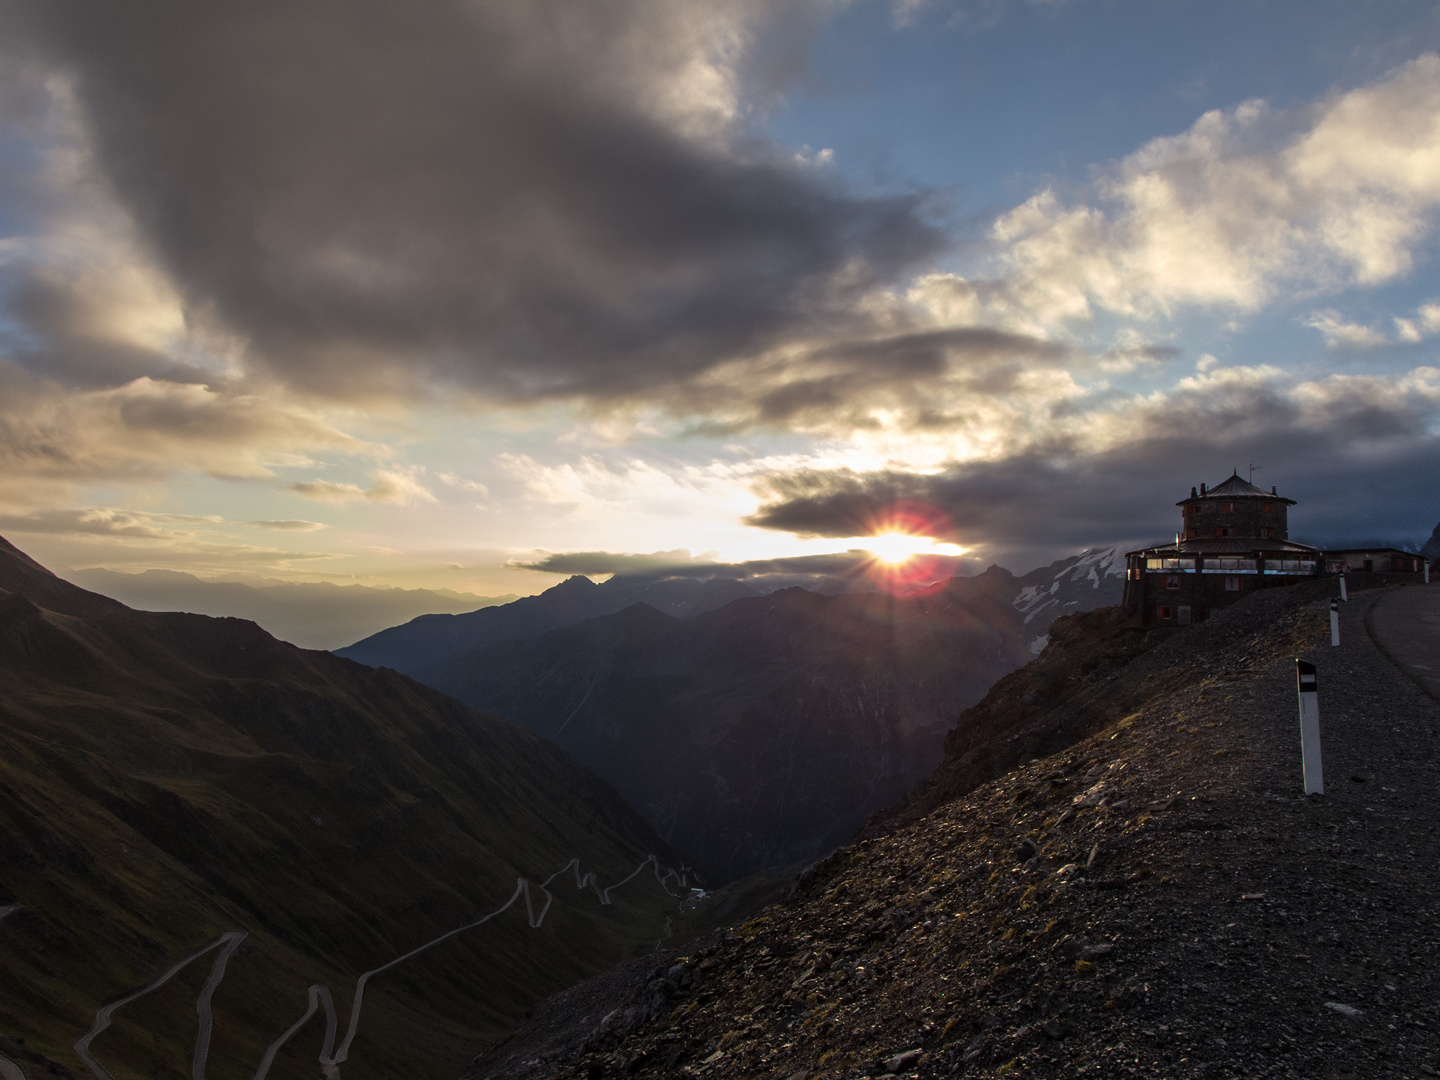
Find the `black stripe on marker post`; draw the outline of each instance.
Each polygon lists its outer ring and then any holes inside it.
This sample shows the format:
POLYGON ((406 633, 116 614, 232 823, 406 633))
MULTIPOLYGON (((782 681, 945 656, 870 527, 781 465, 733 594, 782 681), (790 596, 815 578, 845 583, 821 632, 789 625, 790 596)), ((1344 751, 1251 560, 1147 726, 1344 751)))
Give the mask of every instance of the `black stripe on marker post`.
POLYGON ((1304 660, 1296 659, 1298 692, 1303 693, 1318 693, 1317 670, 1315 665, 1304 660))

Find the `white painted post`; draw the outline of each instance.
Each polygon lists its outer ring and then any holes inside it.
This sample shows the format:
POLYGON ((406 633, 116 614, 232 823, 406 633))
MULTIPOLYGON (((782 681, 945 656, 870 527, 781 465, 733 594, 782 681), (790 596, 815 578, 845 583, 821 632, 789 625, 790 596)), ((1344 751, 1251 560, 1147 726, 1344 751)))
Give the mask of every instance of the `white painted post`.
POLYGON ((1338 647, 1340 643, 1339 620, 1338 601, 1332 600, 1330 610, 1331 647, 1338 647))
POLYGON ((1305 794, 1324 794, 1319 725, 1317 673, 1315 665, 1297 658, 1297 680, 1301 734, 1304 789, 1305 794))
POLYGON ((1348 592, 1345 572, 1342 569, 1340 576, 1340 600, 1348 602, 1348 592))

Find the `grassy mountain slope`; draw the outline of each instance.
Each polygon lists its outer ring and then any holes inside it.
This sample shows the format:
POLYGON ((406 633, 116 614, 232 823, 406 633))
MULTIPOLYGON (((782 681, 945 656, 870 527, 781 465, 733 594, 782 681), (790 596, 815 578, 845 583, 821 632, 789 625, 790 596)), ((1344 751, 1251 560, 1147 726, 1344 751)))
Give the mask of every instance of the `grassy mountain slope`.
MULTIPOLYGON (((332 989, 344 1033, 355 976, 504 904, 521 876, 542 880, 577 856, 605 885, 620 880, 652 853, 674 857, 612 790, 540 738, 398 675, 286 645, 243 620, 137 612, 61 581, 0 540, 0 908, 21 905, 0 922, 0 1037, 23 1037, 27 1051, 84 1074, 70 1044, 89 1027, 98 1006, 142 986, 179 958, 232 929, 249 934, 215 994, 210 1075, 252 1075, 263 1047, 301 1015, 311 983, 332 989)), ((514 1023, 530 1002, 654 943, 675 903, 647 873, 615 892, 613 906, 601 907, 567 875, 552 886, 556 899, 540 931, 529 929, 522 906, 374 980, 347 1068, 364 1076, 453 1076, 467 1055, 514 1023)), ((117 1011, 93 1051, 116 1077, 188 1074, 199 988, 210 968, 207 958, 157 992, 117 1011)), ((317 1016, 280 1055, 273 1076, 313 1073, 325 1023, 317 1016)))

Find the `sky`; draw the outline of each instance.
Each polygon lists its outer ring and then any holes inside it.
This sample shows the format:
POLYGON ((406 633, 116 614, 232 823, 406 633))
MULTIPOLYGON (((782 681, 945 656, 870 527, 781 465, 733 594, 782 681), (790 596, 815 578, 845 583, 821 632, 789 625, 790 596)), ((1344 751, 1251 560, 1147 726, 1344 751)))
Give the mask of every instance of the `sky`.
POLYGON ((46 564, 453 589, 487 595, 537 592, 568 574, 792 565, 876 546, 875 534, 914 533, 910 546, 1023 571, 1087 548, 1168 538, 1189 487, 1240 473, 1293 499, 1292 538, 1422 542, 1440 519, 1440 274, 1440 5, 1418 0, 410 0, 261 0, 236 6, 163 0, 0 0, 0 533, 46 564))

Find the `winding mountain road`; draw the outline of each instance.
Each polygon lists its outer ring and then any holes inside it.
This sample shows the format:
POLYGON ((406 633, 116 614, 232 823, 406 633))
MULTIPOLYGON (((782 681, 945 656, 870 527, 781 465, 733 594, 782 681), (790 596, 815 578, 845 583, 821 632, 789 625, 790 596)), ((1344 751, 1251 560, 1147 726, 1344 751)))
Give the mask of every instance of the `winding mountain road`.
POLYGON ((1366 616, 1366 628, 1372 639, 1389 659, 1414 679, 1427 694, 1440 701, 1440 584, 1429 586, 1411 586, 1390 590, 1371 607, 1366 616))
MULTIPOLYGON (((306 1010, 265 1050, 252 1080, 265 1080, 279 1050, 307 1026, 318 1010, 325 1011, 326 1029, 318 1061, 326 1077, 338 1077, 338 1066, 347 1060, 354 1039, 358 1032, 365 990, 370 979, 430 949, 494 919, 523 898, 529 927, 539 930, 554 899, 548 885, 567 871, 572 871, 577 891, 592 890, 601 906, 609 906, 611 892, 634 879, 650 866, 658 883, 668 895, 674 896, 667 883, 672 877, 682 889, 686 884, 686 876, 672 869, 663 869, 653 853, 622 880, 602 889, 594 872, 581 872, 579 858, 573 858, 537 886, 545 898, 537 912, 529 878, 517 877, 515 888, 504 904, 478 919, 451 930, 359 976, 357 980, 345 1036, 337 1048, 338 1019, 331 991, 319 983, 308 988, 306 1010)), ((176 962, 151 983, 99 1009, 89 1030, 73 1045, 76 1054, 97 1080, 115 1080, 91 1053, 91 1044, 109 1026, 115 1010, 160 988, 193 962, 215 950, 219 950, 196 1002, 198 1028, 192 1063, 192 1080, 206 1080, 206 1067, 213 1029, 212 998, 224 977, 229 958, 247 937, 245 932, 236 930, 227 932, 176 962)), ((0 1080, 27 1080, 15 1063, 0 1055, 0 1080)), ((19 904, 0 908, 0 919, 19 909, 19 904)))
POLYGON ((116 1001, 101 1007, 97 1012, 91 1027, 74 1045, 75 1052, 98 1080, 113 1080, 112 1076, 90 1053, 90 1043, 107 1028, 116 1009, 161 987, 193 961, 218 947, 225 947, 197 1002, 197 1011, 201 1023, 194 1062, 198 1069, 194 1080, 204 1080, 204 1059, 208 1054, 211 1027, 213 1022, 210 1010, 210 998, 223 975, 225 962, 232 951, 247 935, 241 931, 230 931, 177 962, 158 978, 144 987, 116 1001))

